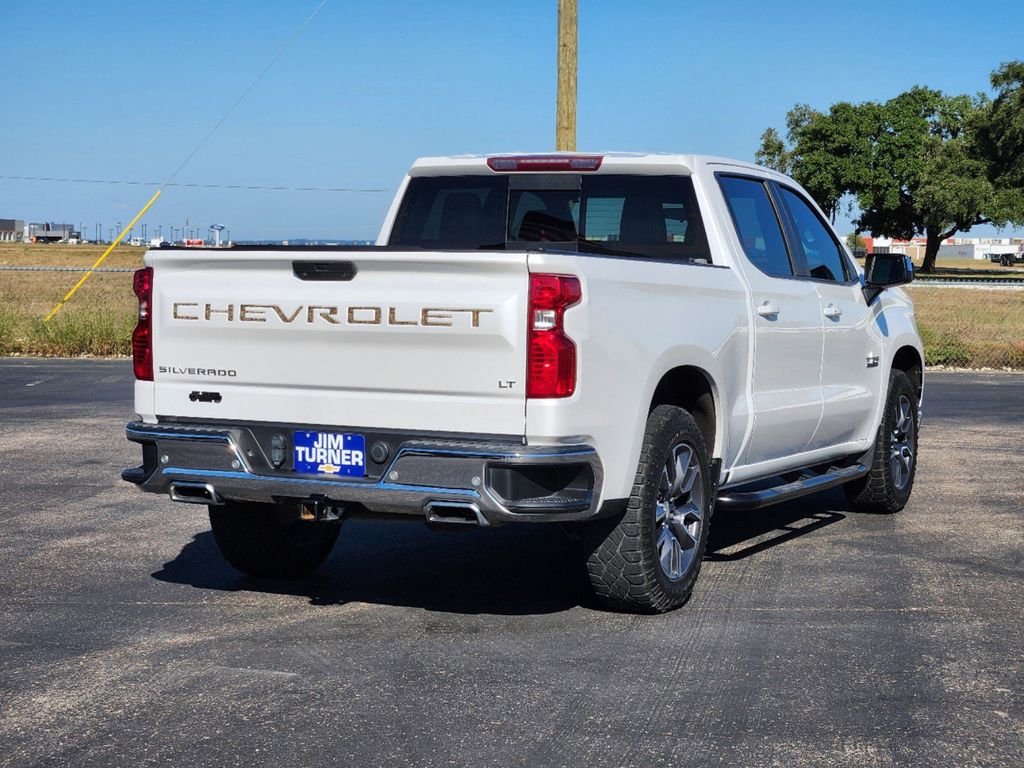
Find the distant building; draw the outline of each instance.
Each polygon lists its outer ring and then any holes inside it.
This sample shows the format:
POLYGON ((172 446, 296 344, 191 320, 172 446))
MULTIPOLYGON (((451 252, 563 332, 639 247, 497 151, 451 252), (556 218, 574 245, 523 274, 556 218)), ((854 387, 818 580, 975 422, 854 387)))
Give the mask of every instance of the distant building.
POLYGON ((10 219, 0 219, 0 242, 17 242, 23 239, 25 228, 25 222, 20 220, 10 219))
POLYGON ((25 229, 25 239, 30 242, 68 242, 72 240, 80 241, 81 237, 80 233, 75 230, 73 225, 49 222, 41 223, 28 223, 25 229))
POLYGON ((985 260, 992 255, 1013 254, 1021 252, 1021 244, 1024 243, 1024 238, 954 238, 941 245, 937 258, 941 259, 946 258, 985 260))
POLYGON ((868 253, 900 253, 908 255, 917 260, 923 259, 926 246, 926 238, 920 237, 905 240, 881 237, 864 237, 868 253))
MULTIPOLYGON (((947 238, 940 245, 936 259, 987 260, 992 254, 1018 253, 1024 250, 1024 238, 1019 237, 971 238, 947 238)), ((916 260, 922 260, 926 249, 926 237, 917 237, 907 240, 862 235, 867 253, 902 253, 910 256, 916 260)))

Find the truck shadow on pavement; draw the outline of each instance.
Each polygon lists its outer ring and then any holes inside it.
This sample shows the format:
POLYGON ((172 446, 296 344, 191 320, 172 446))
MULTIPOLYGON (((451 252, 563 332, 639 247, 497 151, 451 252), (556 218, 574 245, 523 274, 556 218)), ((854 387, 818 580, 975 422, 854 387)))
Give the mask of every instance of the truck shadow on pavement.
POLYGON ((841 492, 825 492, 772 507, 745 511, 723 511, 715 513, 704 561, 735 561, 744 559, 844 520, 849 506, 841 492))
MULTIPOLYGON (((151 575, 156 580, 204 589, 293 595, 307 598, 312 605, 338 605, 352 602, 422 608, 433 611, 472 614, 522 615, 555 613, 579 606, 596 608, 581 562, 581 545, 550 525, 511 525, 496 529, 446 533, 435 532, 418 523, 353 520, 345 523, 331 557, 315 573, 303 579, 284 580, 249 577, 233 569, 221 556, 209 530, 196 534, 177 556, 151 575)), ((842 507, 842 500, 825 495, 757 511, 715 513, 705 560, 726 563, 747 558, 846 519, 844 514, 832 510, 842 507)))
POLYGON ((306 578, 290 580, 255 578, 239 573, 224 561, 209 530, 197 534, 176 557, 152 576, 159 580, 207 589, 287 594, 305 597, 314 605, 337 605, 351 602, 424 608, 433 611, 476 614, 485 613, 508 615, 553 613, 574 607, 589 599, 586 577, 578 566, 576 544, 552 526, 526 525, 448 533, 436 532, 419 523, 352 520, 344 524, 332 554, 318 570, 306 578))

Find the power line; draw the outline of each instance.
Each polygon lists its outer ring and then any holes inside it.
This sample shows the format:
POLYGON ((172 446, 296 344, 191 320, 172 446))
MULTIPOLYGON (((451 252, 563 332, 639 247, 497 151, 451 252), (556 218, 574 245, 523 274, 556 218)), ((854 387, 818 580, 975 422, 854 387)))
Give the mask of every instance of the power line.
POLYGON ((0 175, 0 179, 8 180, 99 184, 169 187, 223 189, 281 191, 348 193, 384 193, 394 191, 386 188, 326 187, 296 186, 247 185, 237 184, 195 183, 170 182, 166 183, 149 181, 127 180, 70 178, 30 176, 0 175))
POLYGON ((124 230, 117 237, 71 290, 43 321, 48 323, 64 305, 73 297, 76 292, 102 263, 115 247, 144 215, 160 196, 165 188, 174 181, 178 174, 198 152, 248 94, 286 51, 322 8, 328 0, 322 0, 258 75, 232 104, 210 130, 159 188, 124 230))
POLYGON ((328 1, 322 0, 321 1, 263 69, 242 93, 238 97, 205 136, 167 179, 160 189, 169 186, 181 171, 206 143, 251 91, 282 56, 305 29, 328 1))

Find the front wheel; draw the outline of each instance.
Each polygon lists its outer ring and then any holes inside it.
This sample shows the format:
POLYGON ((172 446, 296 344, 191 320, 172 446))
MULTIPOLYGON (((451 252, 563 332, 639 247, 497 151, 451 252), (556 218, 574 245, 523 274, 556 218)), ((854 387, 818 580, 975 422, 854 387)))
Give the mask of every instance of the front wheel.
POLYGON ((338 536, 340 525, 333 523, 303 521, 299 519, 297 505, 242 502, 228 502, 221 506, 209 506, 209 515, 214 538, 225 559, 238 570, 251 575, 270 577, 293 577, 307 574, 320 566, 330 553, 338 536))
POLYGON ((618 517, 589 524, 583 537, 588 549, 587 568, 593 590, 600 600, 612 609, 659 614, 683 605, 689 598, 699 573, 707 541, 708 529, 713 503, 708 453, 702 433, 692 416, 681 408, 663 405, 655 408, 648 418, 640 460, 631 495, 625 511, 618 517))
POLYGON ((849 501, 858 510, 879 513, 894 513, 903 509, 910 497, 916 473, 918 438, 918 421, 917 394, 913 385, 906 373, 898 369, 891 372, 885 409, 871 456, 870 472, 865 476, 843 487, 849 501))

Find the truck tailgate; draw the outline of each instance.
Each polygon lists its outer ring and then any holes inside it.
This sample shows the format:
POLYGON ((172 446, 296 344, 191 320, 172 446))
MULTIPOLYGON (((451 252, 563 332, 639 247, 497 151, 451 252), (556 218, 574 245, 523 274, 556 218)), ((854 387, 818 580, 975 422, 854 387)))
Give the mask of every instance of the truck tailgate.
POLYGON ((154 413, 141 415, 488 434, 522 435, 524 431, 528 272, 524 252, 412 252, 385 250, 162 250, 148 252, 145 263, 154 268, 153 321, 154 413))

